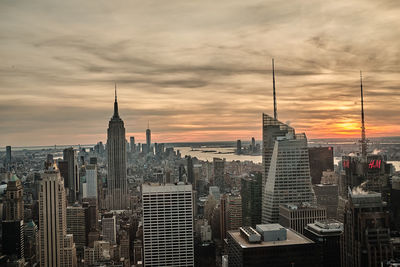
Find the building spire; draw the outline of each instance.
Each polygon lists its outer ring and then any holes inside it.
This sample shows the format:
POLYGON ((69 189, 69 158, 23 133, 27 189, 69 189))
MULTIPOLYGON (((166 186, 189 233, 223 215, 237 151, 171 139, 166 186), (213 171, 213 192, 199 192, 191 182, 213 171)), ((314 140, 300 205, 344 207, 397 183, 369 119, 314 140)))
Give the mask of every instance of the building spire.
POLYGON ((362 129, 361 138, 361 149, 362 155, 365 159, 367 155, 367 144, 365 128, 364 108, 363 90, 362 77, 362 73, 360 70, 360 80, 361 98, 361 124, 362 122, 361 131, 362 129))
POLYGON ((113 117, 117 118, 119 117, 118 110, 117 94, 117 87, 115 82, 115 97, 114 108, 114 112, 113 117))
POLYGON ((274 119, 277 120, 277 111, 276 98, 275 83, 275 79, 274 64, 274 60, 272 57, 272 66, 273 82, 273 94, 274 110, 274 119))
POLYGON ((148 121, 148 125, 147 129, 149 129, 149 119, 148 121))

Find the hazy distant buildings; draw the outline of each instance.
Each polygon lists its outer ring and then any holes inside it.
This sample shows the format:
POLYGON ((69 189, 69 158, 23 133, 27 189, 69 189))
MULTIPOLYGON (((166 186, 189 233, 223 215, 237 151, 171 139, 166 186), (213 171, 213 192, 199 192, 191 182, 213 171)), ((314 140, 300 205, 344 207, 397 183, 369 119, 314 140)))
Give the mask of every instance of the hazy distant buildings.
POLYGON ((144 266, 194 266, 193 208, 192 193, 192 186, 183 184, 173 185, 169 184, 165 185, 154 185, 142 184, 143 215, 143 246, 144 266))
POLYGON ((119 117, 117 97, 115 94, 114 111, 113 116, 109 122, 107 137, 108 172, 107 183, 106 205, 109 210, 123 210, 128 208, 129 204, 127 200, 128 191, 127 184, 126 154, 125 137, 124 121, 119 117))
POLYGON ((241 178, 241 186, 242 208, 242 226, 250 226, 255 227, 256 225, 261 223, 261 216, 262 194, 262 173, 252 173, 247 177, 241 178))
POLYGON ((130 152, 134 153, 135 152, 136 152, 135 138, 136 137, 132 136, 130 138, 130 152))
POLYGON ((236 154, 238 155, 242 154, 242 145, 241 140, 237 140, 236 145, 237 146, 236 150, 236 154))
POLYGON ((342 236, 342 267, 349 267, 381 266, 381 263, 393 258, 393 248, 390 240, 389 213, 387 209, 386 202, 381 201, 381 193, 366 192, 357 188, 349 192, 348 200, 345 207, 344 220, 344 232, 342 236))
POLYGON ((11 163, 12 159, 11 146, 6 146, 6 153, 5 160, 6 164, 9 163, 11 163))
POLYGON ((151 152, 151 130, 149 128, 149 124, 148 127, 146 130, 146 152, 147 154, 151 152))
POLYGON ((274 223, 279 221, 279 205, 289 203, 302 203, 304 202, 315 203, 315 197, 312 189, 309 164, 309 158, 307 144, 307 140, 305 134, 295 134, 295 130, 291 127, 265 114, 263 114, 263 176, 263 182, 262 223, 274 223))
POLYGON ((39 233, 40 255, 40 267, 49 267, 58 266, 62 267, 73 266, 77 264, 75 244, 73 242, 73 235, 67 234, 66 215, 66 200, 64 184, 56 165, 54 165, 49 167, 43 174, 39 194, 39 220, 40 228, 39 233))

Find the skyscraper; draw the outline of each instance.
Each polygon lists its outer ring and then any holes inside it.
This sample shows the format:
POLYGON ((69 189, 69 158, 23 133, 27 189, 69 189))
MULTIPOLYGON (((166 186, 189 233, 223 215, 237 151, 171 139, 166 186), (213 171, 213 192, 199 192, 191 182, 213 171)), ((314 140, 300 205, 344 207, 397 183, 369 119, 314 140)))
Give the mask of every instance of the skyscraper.
POLYGON ((219 187, 221 192, 225 193, 225 181, 224 177, 225 169, 225 159, 215 158, 213 158, 213 171, 214 169, 213 183, 214 185, 219 187))
POLYGON ((151 151, 151 130, 149 128, 149 124, 148 127, 146 130, 146 153, 150 153, 151 151))
POLYGON ((39 222, 40 226, 39 235, 39 249, 40 267, 49 267, 58 266, 63 267, 72 266, 76 266, 76 250, 72 234, 67 234, 65 192, 64 184, 57 166, 54 164, 43 173, 39 195, 39 222))
POLYGON ((135 138, 136 137, 132 136, 130 138, 130 152, 136 152, 135 138))
POLYGON ((15 175, 13 175, 10 180, 7 184, 7 189, 4 200, 4 211, 5 217, 2 223, 2 243, 3 253, 9 256, 13 255, 20 259, 24 258, 23 219, 24 214, 23 201, 23 187, 21 182, 19 178, 15 175))
POLYGON ((315 203, 315 197, 312 188, 310 173, 307 139, 305 134, 295 134, 295 129, 265 114, 263 114, 263 152, 262 156, 263 168, 263 182, 262 223, 276 223, 279 219, 279 205, 289 203, 300 203, 304 202, 315 203))
POLYGON ((60 170, 62 177, 64 178, 65 186, 67 189, 67 195, 68 203, 72 204, 78 200, 79 193, 80 189, 80 184, 79 167, 77 157, 77 152, 71 147, 64 149, 63 154, 63 162, 59 164, 61 165, 60 170))
POLYGON ((93 198, 97 199, 98 194, 97 181, 97 165, 93 164, 90 164, 86 166, 86 191, 84 195, 85 198, 93 198))
POLYGON ((261 214, 262 192, 261 188, 262 186, 262 174, 259 172, 255 173, 251 173, 248 177, 243 177, 241 180, 241 185, 242 207, 242 226, 249 226, 256 227, 256 225, 261 223, 261 214))
POLYGON ((183 184, 173 185, 174 184, 160 185, 154 185, 142 184, 143 213, 143 224, 144 266, 194 266, 194 248, 193 225, 193 209, 192 186, 183 184))
POLYGON ((10 163, 12 158, 11 153, 11 146, 6 146, 6 155, 5 159, 6 163, 10 163))
POLYGON ((108 188, 106 198, 107 208, 111 210, 123 210, 128 208, 127 193, 128 195, 127 182, 126 155, 125 136, 124 121, 119 117, 118 110, 117 94, 115 88, 115 93, 114 112, 113 116, 109 122, 107 142, 108 168, 107 186, 108 188))
POLYGON ((380 266, 381 263, 393 258, 393 248, 390 239, 389 214, 387 207, 387 203, 382 201, 380 193, 362 191, 359 187, 348 191, 349 196, 345 207, 344 220, 344 231, 342 237, 342 267, 380 266))

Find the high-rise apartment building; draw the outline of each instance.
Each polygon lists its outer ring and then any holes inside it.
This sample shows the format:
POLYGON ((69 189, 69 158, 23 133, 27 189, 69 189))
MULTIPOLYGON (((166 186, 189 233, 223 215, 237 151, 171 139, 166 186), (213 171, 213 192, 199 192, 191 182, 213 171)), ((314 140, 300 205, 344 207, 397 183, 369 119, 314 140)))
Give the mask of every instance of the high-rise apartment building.
POLYGON ((64 179, 65 186, 67 190, 67 197, 68 203, 73 204, 78 200, 80 188, 79 163, 78 165, 77 152, 71 147, 64 149, 63 154, 63 160, 60 164, 60 169, 61 175, 64 179))
POLYGON ((240 229, 238 228, 242 226, 242 199, 240 195, 229 194, 227 197, 226 206, 226 213, 227 213, 226 217, 227 221, 226 226, 227 226, 227 230, 235 230, 240 229))
POLYGON ((123 210, 128 208, 129 204, 127 200, 128 191, 127 184, 126 154, 125 135, 125 129, 123 120, 120 117, 118 111, 118 105, 116 93, 115 92, 114 112, 113 116, 109 122, 107 141, 108 169, 107 186, 106 205, 109 210, 123 210))
POLYGON ((314 203, 315 199, 311 182, 307 141, 305 134, 295 134, 295 129, 265 114, 263 114, 263 151, 262 155, 263 161, 263 180, 262 223, 274 223, 279 221, 279 205, 289 203, 301 203, 305 202, 314 203))
POLYGON ((40 267, 52 267, 56 266, 64 267, 77 266, 76 250, 72 234, 67 234, 66 211, 66 197, 64 185, 64 182, 56 165, 54 164, 43 173, 39 193, 39 223, 40 227, 39 234, 39 249, 40 267))
POLYGON ((304 233, 304 229, 307 225, 316 221, 326 220, 327 218, 326 213, 326 209, 321 207, 308 205, 308 202, 300 205, 288 204, 280 205, 279 210, 279 224, 285 227, 290 228, 299 233, 302 234, 304 233))
POLYGON ((248 177, 241 178, 241 186, 242 208, 242 222, 243 226, 250 226, 254 227, 258 224, 261 224, 261 215, 262 193, 262 174, 259 172, 255 173, 251 173, 248 177))
POLYGON ((158 185, 142 184, 143 215, 143 244, 144 266, 194 266, 193 208, 192 186, 183 184, 173 185, 169 184, 163 185, 158 185))
POLYGON ((344 218, 344 231, 342 237, 342 267, 353 267, 376 266, 381 266, 381 263, 393 258, 393 249, 390 238, 390 220, 386 202, 382 201, 380 193, 363 191, 358 188, 349 191, 348 200, 345 207, 344 218))

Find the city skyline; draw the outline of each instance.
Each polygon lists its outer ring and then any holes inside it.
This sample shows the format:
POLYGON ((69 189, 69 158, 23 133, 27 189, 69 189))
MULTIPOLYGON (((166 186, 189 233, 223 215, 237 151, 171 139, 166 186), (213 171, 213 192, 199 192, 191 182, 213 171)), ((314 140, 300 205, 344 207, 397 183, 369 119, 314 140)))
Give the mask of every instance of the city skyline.
POLYGON ((261 113, 273 114, 271 58, 275 58, 277 99, 279 119, 306 134, 309 138, 360 137, 360 122, 359 69, 363 70, 365 95, 366 131, 368 137, 398 135, 400 122, 397 105, 400 98, 398 76, 398 40, 391 30, 400 26, 396 15, 400 7, 395 1, 351 1, 294 3, 290 5, 278 1, 258 2, 231 1, 222 3, 203 2, 198 4, 175 1, 157 4, 157 10, 154 3, 81 3, 75 2, 54 4, 48 1, 33 3, 23 2, 0 4, 0 32, 3 42, 0 47, 3 64, 0 68, 1 146, 12 145, 92 144, 106 139, 105 127, 109 118, 109 107, 113 98, 113 83, 117 82, 121 115, 126 123, 126 137, 135 136, 137 142, 144 143, 147 121, 151 122, 154 142, 218 141, 256 138, 261 139, 261 113), (374 17, 368 16, 369 12, 374 12, 374 17))

